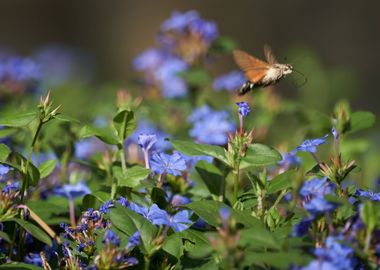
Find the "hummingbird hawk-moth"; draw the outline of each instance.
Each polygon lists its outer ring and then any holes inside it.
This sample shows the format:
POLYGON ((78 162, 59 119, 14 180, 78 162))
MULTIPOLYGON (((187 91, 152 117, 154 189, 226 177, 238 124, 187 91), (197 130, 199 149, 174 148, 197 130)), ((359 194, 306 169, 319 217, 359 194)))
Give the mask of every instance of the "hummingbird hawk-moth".
POLYGON ((278 63, 272 51, 268 45, 264 45, 264 52, 267 62, 258 59, 241 50, 233 50, 233 56, 236 63, 242 70, 245 74, 247 80, 239 90, 237 95, 244 95, 249 91, 253 89, 262 87, 266 87, 270 85, 276 84, 280 79, 293 72, 293 67, 289 64, 282 64, 278 63))

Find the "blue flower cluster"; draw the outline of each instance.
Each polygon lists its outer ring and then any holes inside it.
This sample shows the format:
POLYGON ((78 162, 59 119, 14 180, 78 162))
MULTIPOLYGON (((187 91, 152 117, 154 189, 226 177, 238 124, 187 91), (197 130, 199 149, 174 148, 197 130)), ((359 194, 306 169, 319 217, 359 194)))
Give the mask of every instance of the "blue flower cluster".
POLYGON ((230 92, 237 91, 235 90, 239 89, 246 80, 245 76, 244 75, 241 71, 234 70, 229 73, 220 76, 214 79, 213 84, 213 88, 217 91, 226 90, 230 92))
POLYGON ((218 30, 215 23, 202 19, 196 11, 191 11, 184 13, 174 12, 170 18, 162 23, 160 34, 158 40, 161 48, 152 48, 148 49, 135 58, 133 62, 133 67, 136 71, 145 72, 146 85, 160 88, 162 96, 169 98, 177 98, 186 96, 188 92, 188 86, 184 79, 179 76, 179 74, 188 70, 192 62, 202 57, 204 57, 210 44, 218 37, 218 30), (189 40, 194 41, 189 43, 189 40))
POLYGON ((235 124, 230 119, 230 115, 225 111, 215 111, 205 104, 204 106, 194 110, 190 116, 189 116, 188 120, 193 126, 190 132, 190 136, 194 138, 198 143, 210 144, 219 145, 225 145, 227 142, 227 134, 235 131, 236 129, 235 124))
POLYGON ((313 261, 307 266, 302 268, 302 270, 333 269, 340 270, 361 269, 355 256, 353 248, 348 245, 345 241, 344 236, 328 236, 325 242, 325 247, 320 248, 316 248, 314 252, 318 259, 313 261))
POLYGON ((328 194, 334 194, 335 185, 326 178, 319 179, 315 178, 305 182, 300 190, 300 194, 303 200, 304 208, 313 216, 318 214, 327 212, 331 211, 335 209, 336 205, 328 201, 323 197, 328 194))

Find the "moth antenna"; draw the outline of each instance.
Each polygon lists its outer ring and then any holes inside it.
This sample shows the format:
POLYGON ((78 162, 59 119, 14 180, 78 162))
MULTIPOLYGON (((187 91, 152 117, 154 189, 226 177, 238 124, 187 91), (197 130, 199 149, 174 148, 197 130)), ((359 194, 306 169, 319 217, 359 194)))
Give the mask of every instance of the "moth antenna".
POLYGON ((306 76, 302 73, 299 71, 295 69, 293 69, 293 71, 301 75, 304 79, 305 80, 301 83, 303 84, 301 84, 296 87, 301 87, 305 85, 306 84, 308 80, 306 76))

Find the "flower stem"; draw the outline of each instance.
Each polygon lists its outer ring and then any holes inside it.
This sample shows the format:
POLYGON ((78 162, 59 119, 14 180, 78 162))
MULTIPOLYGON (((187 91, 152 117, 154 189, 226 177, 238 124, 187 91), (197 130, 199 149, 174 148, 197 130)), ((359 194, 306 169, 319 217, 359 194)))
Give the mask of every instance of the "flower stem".
POLYGON ((69 208, 70 218, 70 222, 72 227, 76 227, 75 210, 74 200, 71 197, 69 200, 69 208))
POLYGON ((236 204, 238 196, 239 180, 239 167, 238 169, 234 171, 234 183, 233 188, 234 188, 233 192, 233 196, 232 205, 233 206, 236 204))

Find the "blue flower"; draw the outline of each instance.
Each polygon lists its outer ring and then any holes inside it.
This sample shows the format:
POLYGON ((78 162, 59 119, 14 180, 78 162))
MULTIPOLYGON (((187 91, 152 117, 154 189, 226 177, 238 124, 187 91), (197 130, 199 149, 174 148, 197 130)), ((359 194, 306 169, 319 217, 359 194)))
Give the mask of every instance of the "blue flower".
POLYGON ((87 194, 91 193, 91 191, 87 185, 82 181, 81 181, 76 184, 65 184, 61 187, 55 189, 54 192, 55 194, 67 197, 69 199, 74 199, 78 197, 82 197, 87 194))
POLYGON ((328 262, 334 265, 336 269, 340 270, 351 269, 356 269, 357 261, 354 256, 354 251, 351 247, 344 243, 344 239, 343 236, 330 236, 326 238, 325 248, 318 248, 315 250, 315 254, 320 260, 328 262))
POLYGON ((145 120, 142 120, 138 122, 136 130, 133 133, 126 141, 127 146, 128 145, 133 144, 138 144, 138 138, 140 134, 155 134, 157 138, 157 142, 152 146, 151 150, 164 151, 165 151, 171 148, 171 143, 165 140, 166 138, 170 137, 170 135, 166 133, 159 128, 155 126, 151 123, 145 120))
POLYGON ((12 168, 6 165, 0 164, 0 176, 4 176, 4 175, 8 174, 9 171, 13 170, 12 168))
POLYGON ((103 142, 98 139, 94 137, 92 138, 87 138, 76 142, 75 145, 75 157, 78 159, 87 159, 97 152, 102 152, 105 150, 105 146, 103 142))
POLYGON ((292 154, 294 154, 299 151, 314 153, 317 151, 316 147, 322 144, 324 144, 326 143, 326 139, 328 136, 328 134, 326 134, 326 135, 320 138, 313 139, 309 140, 305 140, 300 146, 296 147, 296 149, 292 151, 292 154))
POLYGON ((106 201, 103 205, 102 203, 101 207, 100 205, 99 212, 104 214, 106 213, 109 213, 110 210, 108 210, 114 206, 113 203, 113 201, 111 200, 106 201))
POLYGON ((223 75, 220 76, 214 79, 213 84, 213 89, 219 91, 221 90, 234 91, 239 88, 240 88, 242 84, 246 81, 244 74, 242 72, 235 70, 236 71, 231 71, 230 73, 223 75))
POLYGON ((167 226, 172 227, 174 231, 179 232, 184 230, 188 228, 192 222, 189 218, 189 212, 185 210, 177 212, 174 216, 169 215, 166 211, 161 209, 155 204, 153 204, 150 208, 146 216, 147 219, 153 224, 159 226, 167 226))
POLYGON ((161 209, 155 204, 153 204, 150 208, 148 213, 147 218, 152 224, 160 226, 163 225, 168 225, 169 227, 170 223, 169 216, 167 212, 161 209))
POLYGON ((170 225, 173 229, 174 231, 179 232, 184 230, 188 228, 192 222, 189 218, 189 212, 185 210, 184 210, 177 212, 174 216, 170 217, 170 225))
POLYGON ((147 218, 149 211, 149 209, 147 207, 143 206, 140 205, 132 202, 130 202, 128 207, 133 211, 147 218))
POLYGON ((164 52, 160 50, 155 48, 151 48, 146 50, 135 58, 133 62, 133 68, 137 71, 153 71, 159 67, 164 60, 166 56, 164 52))
POLYGON ((251 110, 247 102, 237 102, 236 105, 238 105, 239 109, 238 107, 238 112, 241 116, 245 117, 249 115, 248 114, 252 111, 251 110))
POLYGON ((2 192, 5 193, 11 193, 9 192, 19 190, 19 182, 15 182, 15 183, 6 184, 2 189, 2 192))
POLYGON ((145 151, 149 151, 157 141, 157 136, 154 134, 140 134, 138 137, 138 145, 145 151))
POLYGON ((191 202, 191 201, 192 200, 187 197, 177 194, 173 196, 171 200, 171 204, 174 206, 181 206, 187 204, 191 202))
POLYGON ((140 244, 140 233, 141 232, 137 231, 132 235, 130 236, 128 240, 127 249, 130 249, 140 244))
POLYGON ((161 89, 163 97, 173 98, 182 97, 187 94, 187 84, 183 79, 178 76, 178 73, 188 70, 188 64, 180 58, 174 57, 168 57, 158 68, 155 73, 156 73, 156 77, 160 82, 161 89))
POLYGON ((231 215, 231 213, 230 209, 226 208, 227 207, 222 207, 219 211, 219 215, 221 219, 223 224, 226 224, 228 221, 231 215))
POLYGON ((181 13, 177 11, 174 11, 169 19, 165 20, 161 25, 160 29, 162 30, 160 31, 171 31, 182 32, 189 26, 190 22, 194 21, 198 19, 199 19, 199 15, 197 11, 192 10, 184 13, 181 13))
POLYGON ((195 110, 188 119, 189 122, 193 124, 193 128, 190 131, 190 136, 196 139, 200 143, 219 145, 223 145, 227 143, 227 133, 235 131, 235 126, 233 122, 229 118, 229 114, 224 111, 212 111, 209 107, 205 106, 195 110))
POLYGON ((27 254, 24 258, 24 261, 25 263, 34 265, 42 267, 42 261, 41 257, 39 253, 31 253, 27 254))
POLYGON ((300 190, 300 194, 303 199, 304 207, 307 211, 313 215, 317 215, 317 214, 331 211, 335 209, 336 205, 332 203, 325 200, 324 197, 327 194, 333 194, 335 185, 333 183, 329 182, 327 178, 320 179, 316 178, 305 182, 300 190))
POLYGON ((289 168, 293 166, 297 166, 301 164, 301 160, 298 156, 293 153, 285 153, 283 154, 282 155, 282 159, 278 164, 284 171, 289 169, 289 168))
POLYGON ((331 194, 334 190, 334 184, 329 181, 329 180, 325 177, 321 179, 315 178, 311 179, 313 180, 305 181, 301 189, 300 190, 300 194, 304 199, 308 197, 323 196, 326 194, 331 194))
POLYGON ((120 244, 120 239, 116 234, 116 233, 109 229, 107 230, 106 231, 102 242, 105 243, 110 243, 114 245, 119 246, 120 244))
POLYGON ((186 163, 183 157, 178 153, 174 153, 171 155, 163 153, 155 153, 152 157, 150 161, 151 167, 154 172, 158 174, 164 174, 162 173, 170 174, 176 176, 178 176, 182 174, 181 172, 187 169, 186 163))
POLYGON ((377 201, 380 202, 380 193, 376 193, 372 191, 369 190, 357 189, 355 193, 355 196, 366 198, 367 198, 373 201, 377 201))
POLYGON ((215 22, 209 21, 199 18, 200 19, 193 20, 190 22, 189 27, 190 32, 194 34, 195 35, 200 36, 202 39, 208 43, 212 42, 218 37, 219 33, 217 25, 215 22))
POLYGON ((307 218, 303 218, 299 223, 294 226, 293 227, 292 236, 299 237, 304 236, 308 231, 314 219, 314 217, 305 217, 307 218))

